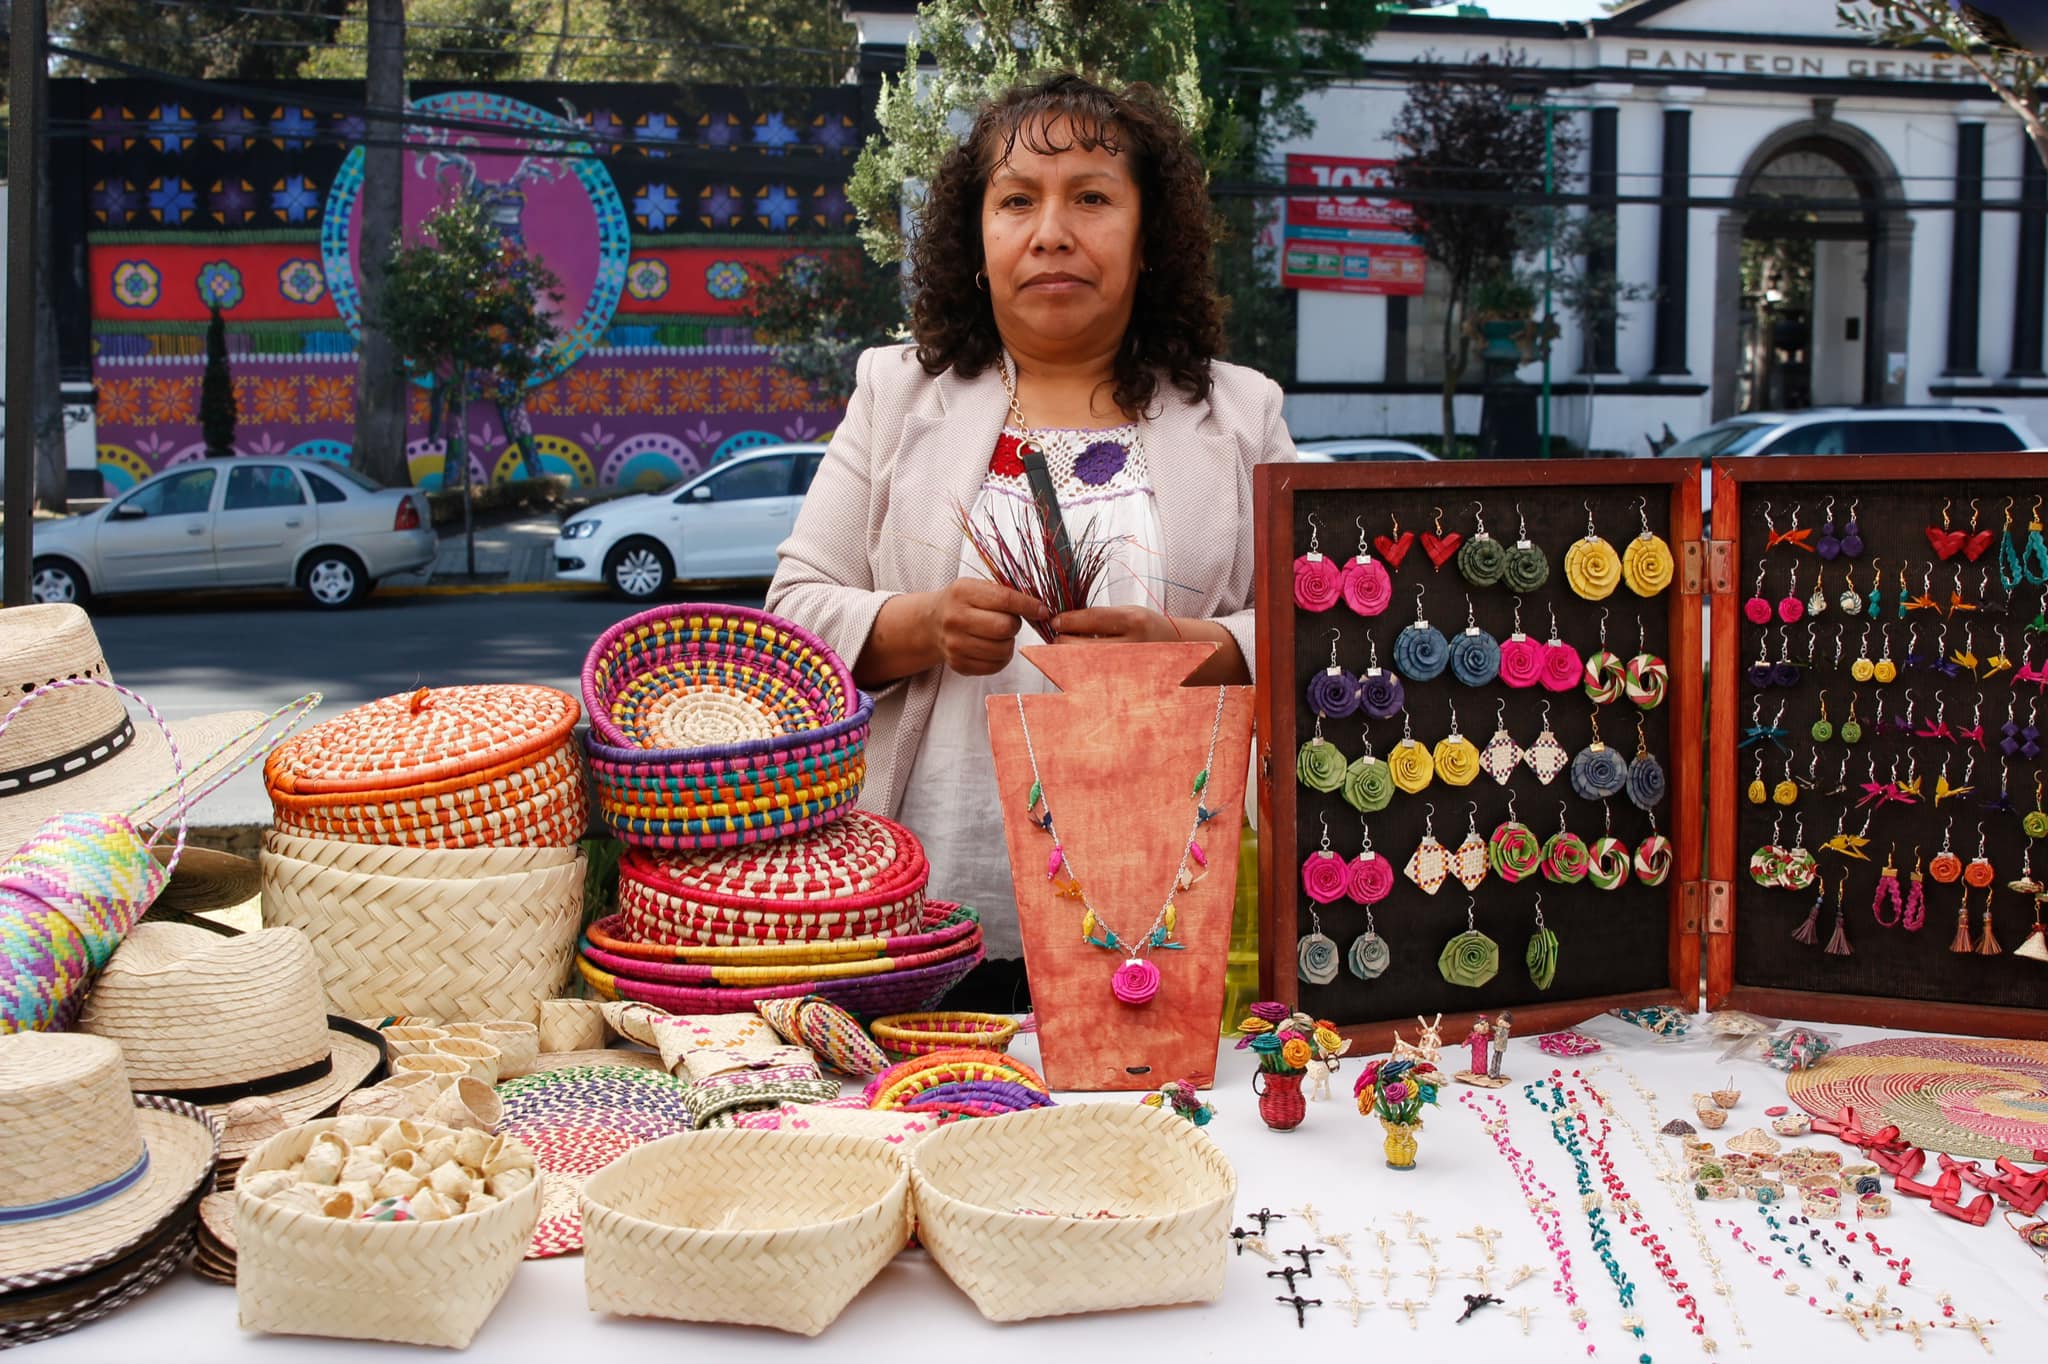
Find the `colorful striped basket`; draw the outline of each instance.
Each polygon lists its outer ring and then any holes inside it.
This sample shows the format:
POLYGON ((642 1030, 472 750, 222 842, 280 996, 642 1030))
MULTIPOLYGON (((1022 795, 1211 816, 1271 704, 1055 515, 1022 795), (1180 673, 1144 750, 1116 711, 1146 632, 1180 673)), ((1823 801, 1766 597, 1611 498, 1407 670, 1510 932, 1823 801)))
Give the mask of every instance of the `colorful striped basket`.
POLYGON ((765 612, 716 604, 677 604, 631 616, 600 635, 585 661, 582 686, 591 724, 587 742, 601 822, 621 840, 639 846, 675 850, 731 847, 790 836, 828 823, 852 807, 860 792, 872 701, 855 686, 848 666, 815 635, 765 612))
POLYGON ((572 734, 581 711, 574 697, 552 688, 521 685, 483 685, 414 690, 360 706, 277 747, 264 765, 277 830, 304 837, 430 849, 511 846, 567 847, 581 840, 588 822, 587 780, 572 734))
POLYGON ((630 851, 620 862, 620 917, 628 935, 643 942, 683 946, 715 946, 755 940, 804 940, 896 936, 922 926, 930 868, 918 839, 900 825, 876 815, 855 811, 829 826, 781 840, 738 848, 675 854, 630 851))

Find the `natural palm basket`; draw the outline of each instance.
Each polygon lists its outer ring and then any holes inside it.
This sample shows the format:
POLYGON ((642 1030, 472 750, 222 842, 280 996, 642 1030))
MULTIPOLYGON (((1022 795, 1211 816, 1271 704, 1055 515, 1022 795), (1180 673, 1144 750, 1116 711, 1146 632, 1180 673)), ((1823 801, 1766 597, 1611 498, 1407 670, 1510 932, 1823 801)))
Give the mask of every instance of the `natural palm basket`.
POLYGON ((828 823, 850 809, 861 791, 872 701, 856 687, 845 663, 811 632, 765 612, 714 604, 678 604, 631 616, 601 635, 586 658, 582 686, 591 724, 587 741, 601 822, 623 842, 663 849, 732 847, 796 834, 828 823))
POLYGON ((522 845, 569 846, 582 839, 589 815, 584 773, 572 736, 580 711, 574 698, 550 687, 491 685, 420 689, 360 706, 278 746, 263 769, 277 827, 289 833, 347 841, 433 848, 522 845))
POLYGON ((806 1335, 819 1334, 906 1244, 912 1227, 907 1174, 892 1145, 876 1138, 729 1129, 680 1134, 638 1148, 614 1161, 585 1184, 581 1198, 587 1297, 591 1310, 692 1321, 762 1325, 806 1335))
POLYGON ((1223 1290, 1236 1177, 1220 1150, 1190 1123, 1166 1110, 1130 1104, 1098 1103, 1046 1108, 942 1126, 908 1153, 920 1242, 988 1319, 1000 1321, 1214 1300, 1223 1290))

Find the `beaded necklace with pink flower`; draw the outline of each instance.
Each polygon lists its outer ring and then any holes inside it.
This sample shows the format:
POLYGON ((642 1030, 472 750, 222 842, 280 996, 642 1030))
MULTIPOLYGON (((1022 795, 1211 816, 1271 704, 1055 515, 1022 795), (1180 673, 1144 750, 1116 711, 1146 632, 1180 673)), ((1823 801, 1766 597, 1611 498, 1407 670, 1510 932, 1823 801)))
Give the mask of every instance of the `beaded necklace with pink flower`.
POLYGON ((1197 838, 1203 826, 1216 816, 1202 801, 1213 762, 1227 691, 1220 686, 1205 758, 1192 784, 1193 821, 1160 909, 1150 927, 1137 940, 1125 938, 1107 922, 1086 893, 1084 881, 1056 825, 1020 693, 1015 700, 1033 776, 1026 809, 1052 840, 1046 874, 1059 896, 1079 901, 1083 908, 1082 935, 1088 944, 1125 957, 1111 977, 1111 991, 1120 1002, 1136 1006, 1149 1002, 1158 992, 1161 977, 1157 966, 1144 958, 1149 949, 1180 950, 1185 945, 1172 940, 1177 926, 1176 895, 1194 884, 1207 869, 1207 858, 1197 838))

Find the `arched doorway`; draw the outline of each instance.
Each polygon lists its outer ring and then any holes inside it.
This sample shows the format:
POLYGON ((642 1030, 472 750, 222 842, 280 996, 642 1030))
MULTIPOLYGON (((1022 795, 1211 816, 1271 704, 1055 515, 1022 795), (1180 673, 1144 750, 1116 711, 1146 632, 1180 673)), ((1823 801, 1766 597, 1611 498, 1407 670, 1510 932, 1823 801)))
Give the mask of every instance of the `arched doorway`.
POLYGON ((1783 128, 1754 149, 1738 180, 1737 198, 1773 202, 1724 213, 1719 226, 1713 412, 1716 419, 1742 411, 1844 404, 1896 404, 1904 401, 1911 218, 1895 205, 1903 201, 1895 169, 1881 147, 1855 127, 1823 117, 1783 128))

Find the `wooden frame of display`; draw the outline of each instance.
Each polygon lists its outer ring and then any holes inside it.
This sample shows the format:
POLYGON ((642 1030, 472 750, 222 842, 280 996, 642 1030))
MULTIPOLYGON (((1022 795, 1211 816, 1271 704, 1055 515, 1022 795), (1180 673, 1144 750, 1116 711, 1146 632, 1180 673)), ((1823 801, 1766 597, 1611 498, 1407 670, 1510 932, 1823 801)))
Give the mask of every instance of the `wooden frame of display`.
MULTIPOLYGON (((1925 456, 1792 456, 1725 459, 1713 464, 1712 539, 1708 545, 1712 654, 1737 665, 1713 670, 1711 713, 1729 719, 1712 734, 1708 818, 1708 863, 1714 910, 1704 918, 1707 1005, 1780 1017, 1989 1036, 2048 1038, 2048 1008, 1752 985, 1738 979, 1741 934, 1783 935, 1783 922, 1746 927, 1739 905, 1752 897, 1740 827, 1745 756, 1736 747, 1746 720, 1742 607, 1764 540, 1745 541, 1744 512, 1786 485, 1819 483, 1835 489, 1838 520, 1860 489, 1870 499, 1887 485, 1946 482, 1965 488, 1952 507, 1957 526, 1967 525, 1967 487, 1974 482, 2029 486, 2030 493, 2048 492, 2048 457, 2035 452, 1925 456)), ((1945 892, 1930 908, 1920 947, 1937 954, 1953 923, 1945 892)), ((1854 939, 1874 932, 1867 901, 1852 890, 1847 903, 1854 939)), ((2007 866, 2000 865, 1995 884, 2007 914, 2006 954, 2017 944, 2007 866)), ((1935 559, 1918 524, 1886 536, 1906 535, 1919 546, 1914 565, 1935 559)), ((2003 529, 2003 500, 1982 506, 1984 526, 2003 529)), ((1807 745, 1808 715, 1787 718, 1794 736, 1807 745)), ((1844 681, 1834 684, 1831 718, 1841 718, 1844 681)), ((2048 1005, 2048 965, 2029 964, 2041 974, 2039 999, 2048 1005)), ((2013 650, 2032 640, 2014 623, 2007 627, 2013 650)), ((2023 536, 2030 495, 2015 508, 2015 523, 2023 536)), ((1801 525, 1819 526, 1822 509, 1808 504, 1801 525)), ((2031 783, 2014 783, 2014 801, 2031 802, 2031 783)), ((1872 549, 1858 563, 1856 586, 1863 587, 1872 549)), ((1896 587, 1896 559, 1885 570, 1886 593, 1896 587)), ((1869 849, 1875 866, 1888 838, 1878 837, 1869 849)), ((1927 505, 1936 516, 1943 497, 1930 491, 1927 505)), ((1824 834, 1808 828, 1808 843, 1817 847, 1824 834)), ((1996 543, 1979 563, 1996 564, 1996 543)), ((1775 511, 1780 525, 1790 525, 1783 505, 1775 511)), ((2048 877, 2046 855, 2036 877, 2048 877)), ((1900 628, 1892 608, 1883 617, 1900 628)), ((1833 855, 1822 858, 1825 877, 1833 855)), ((1975 839, 1959 855, 1969 857, 1975 839)), ((1987 781, 1981 764, 1976 781, 1987 781)))
MULTIPOLYGON (((1298 1006, 1302 995, 1294 954, 1303 914, 1299 873, 1295 753, 1303 738, 1297 719, 1304 678, 1297 666, 1296 609, 1292 594, 1298 498, 1331 493, 1358 495, 1369 512, 1376 494, 1440 493, 1447 515, 1456 506, 1460 530, 1469 522, 1467 502, 1484 499, 1496 538, 1512 542, 1511 502, 1553 511, 1576 490, 1661 489, 1676 573, 1658 608, 1668 614, 1670 734, 1701 733, 1701 478, 1697 462, 1661 460, 1596 461, 1277 464, 1257 467, 1254 480, 1259 738, 1261 997, 1298 1006)), ((1665 885, 1668 922, 1667 979, 1653 988, 1514 1005, 1516 1034, 1530 1037, 1612 1008, 1668 1003, 1693 1008, 1699 999, 1703 852, 1698 824, 1704 783, 1699 744, 1672 742, 1667 755, 1670 794, 1658 827, 1674 841, 1675 865, 1665 885)), ((1384 1016, 1330 1017, 1361 1055, 1385 1050, 1397 1028, 1414 1035, 1413 1011, 1384 1016)), ((1465 1035, 1477 1013, 1464 992, 1439 981, 1429 1011, 1443 1010, 1442 1035, 1448 1044, 1465 1035)), ((1418 561, 1429 571, 1420 545, 1395 577, 1394 618, 1403 614, 1418 561)), ((1326 547, 1341 564, 1351 553, 1355 533, 1339 526, 1326 547)), ((1618 549, 1625 548, 1636 526, 1607 523, 1600 530, 1618 549)), ((1502 940, 1504 972, 1520 970, 1520 938, 1502 940)), ((1469 736, 1481 744, 1493 727, 1492 715, 1474 715, 1469 736)), ((1565 541, 1544 544, 1559 582, 1565 541)), ((1519 814, 1535 829, 1547 827, 1541 806, 1519 814)), ((1432 960, 1409 959, 1403 968, 1437 974, 1432 960)), ((1645 604, 1621 587, 1615 597, 1636 608, 1645 604)), ((1409 849, 1382 849, 1400 866, 1409 849)), ((1523 627, 1540 638, 1542 621, 1531 619, 1523 627)), ((1464 896, 1455 886, 1444 893, 1453 905, 1464 896)), ((1442 831, 1447 843, 1458 837, 1455 822, 1442 831)), ((1490 692, 1482 704, 1489 713, 1499 696, 1490 692)))

